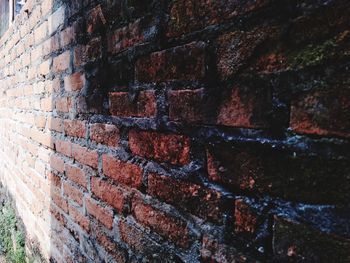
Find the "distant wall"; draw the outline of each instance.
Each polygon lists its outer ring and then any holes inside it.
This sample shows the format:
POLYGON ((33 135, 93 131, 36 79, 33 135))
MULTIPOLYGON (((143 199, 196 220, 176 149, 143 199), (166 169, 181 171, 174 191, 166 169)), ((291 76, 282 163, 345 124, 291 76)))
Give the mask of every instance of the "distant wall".
POLYGON ((349 70, 350 38, 349 1, 227 0, 208 1, 200 0, 135 0, 75 1, 29 0, 6 34, 0 40, 0 181, 15 201, 17 210, 26 228, 28 242, 38 242, 45 259, 59 262, 212 262, 350 262, 350 211, 348 201, 350 197, 350 101, 349 70))

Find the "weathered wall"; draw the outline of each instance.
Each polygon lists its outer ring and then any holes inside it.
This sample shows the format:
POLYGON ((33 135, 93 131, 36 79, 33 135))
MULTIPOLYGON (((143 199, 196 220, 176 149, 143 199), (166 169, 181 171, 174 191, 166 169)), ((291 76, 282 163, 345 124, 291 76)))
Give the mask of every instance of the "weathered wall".
POLYGON ((1 181, 15 201, 17 210, 25 225, 29 240, 39 243, 44 257, 59 262, 185 262, 350 262, 350 211, 348 203, 350 195, 350 93, 349 84, 350 2, 343 0, 255 0, 219 0, 215 1, 193 0, 135 0, 75 1, 29 0, 11 28, 0 40, 0 168, 1 181))

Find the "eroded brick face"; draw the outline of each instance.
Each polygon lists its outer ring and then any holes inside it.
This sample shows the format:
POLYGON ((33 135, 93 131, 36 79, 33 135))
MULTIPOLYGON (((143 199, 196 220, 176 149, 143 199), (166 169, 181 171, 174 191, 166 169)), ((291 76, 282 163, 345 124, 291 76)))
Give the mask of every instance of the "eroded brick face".
POLYGON ((142 157, 153 159, 163 162, 167 162, 176 165, 184 165, 189 163, 190 159, 190 142, 188 137, 181 135, 165 134, 153 132, 149 132, 132 130, 129 134, 130 148, 133 153, 142 157))
POLYGON ((285 0, 132 0, 82 1, 27 0, 24 7, 0 41, 0 184, 16 204, 17 214, 25 225, 29 249, 33 243, 47 262, 211 262, 335 262, 350 262, 350 212, 348 203, 350 196, 350 103, 349 80, 350 2, 343 0, 322 1, 316 0, 289 1, 285 0))

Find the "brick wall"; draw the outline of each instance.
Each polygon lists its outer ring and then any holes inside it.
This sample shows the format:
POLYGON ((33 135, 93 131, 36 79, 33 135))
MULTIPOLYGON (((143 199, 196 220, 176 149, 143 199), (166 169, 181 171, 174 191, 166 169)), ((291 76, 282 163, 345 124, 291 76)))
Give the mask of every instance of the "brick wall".
POLYGON ((28 0, 22 11, 0 42, 0 180, 15 201, 17 210, 26 228, 28 242, 37 242, 45 259, 59 262, 350 262, 350 209, 348 203, 350 195, 350 93, 349 84, 350 22, 348 16, 350 2, 343 0, 256 0, 219 0, 215 1, 193 0, 135 0, 75 1, 28 0))

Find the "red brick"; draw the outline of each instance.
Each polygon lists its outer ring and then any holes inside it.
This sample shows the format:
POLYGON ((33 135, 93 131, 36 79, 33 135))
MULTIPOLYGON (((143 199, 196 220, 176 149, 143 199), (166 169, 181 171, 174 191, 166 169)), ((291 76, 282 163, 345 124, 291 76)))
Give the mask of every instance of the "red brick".
POLYGON ((188 137, 182 135, 166 134, 159 133, 155 132, 133 130, 129 132, 129 146, 133 154, 163 162, 168 162, 175 165, 184 165, 190 163, 190 141, 188 137))
POLYGON ((69 214, 74 221, 75 222, 82 227, 82 229, 86 231, 88 234, 90 231, 90 224, 89 219, 82 214, 78 209, 71 205, 69 205, 69 214))
POLYGON ((237 199, 235 202, 235 210, 234 214, 235 222, 235 232, 240 233, 253 233, 256 231, 257 223, 258 218, 256 213, 251 209, 249 205, 245 203, 243 199, 237 199))
POLYGON ((125 220, 119 220, 119 230, 120 236, 122 241, 126 243, 132 250, 144 255, 147 255, 147 259, 151 262, 157 262, 161 258, 165 259, 165 258, 171 262, 180 262, 178 258, 174 257, 172 254, 168 254, 168 251, 164 251, 163 246, 157 243, 152 239, 148 236, 146 232, 135 224, 132 223, 125 220), (152 257, 155 256, 155 258, 152 257))
POLYGON ((209 149, 207 152, 207 162, 209 178, 212 181, 224 184, 238 186, 242 189, 254 189, 257 178, 257 175, 262 175, 264 170, 262 160, 257 156, 247 151, 242 150, 228 147, 218 147, 217 152, 216 150, 212 152, 209 149))
POLYGON ((224 100, 222 102, 220 106, 218 115, 216 123, 220 125, 236 127, 251 128, 265 128, 268 124, 268 114, 271 109, 271 99, 267 90, 266 90, 261 87, 255 89, 247 87, 241 86, 237 86, 232 88, 230 92, 227 96, 223 96, 224 100))
POLYGON ((218 222, 222 221, 223 206, 221 194, 218 192, 196 184, 175 179, 168 176, 157 175, 152 173, 148 177, 148 193, 153 196, 158 198, 183 210, 188 211, 193 214, 211 221, 218 222))
POLYGON ((109 103, 110 111, 111 115, 115 116, 124 117, 154 117, 156 113, 156 102, 155 95, 154 91, 141 91, 138 96, 134 103, 127 92, 113 92, 109 94, 109 103))
POLYGON ((291 128, 298 133, 307 134, 312 134, 324 136, 337 136, 350 138, 350 89, 344 88, 338 88, 340 89, 322 90, 312 91, 298 97, 292 102, 290 124, 291 128))
POLYGON ((86 198, 85 201, 86 208, 88 213, 94 217, 105 226, 109 229, 112 229, 113 225, 113 212, 101 206, 94 200, 90 198, 86 198))
POLYGON ((55 205, 51 205, 50 208, 50 213, 56 220, 60 222, 62 226, 66 226, 66 219, 63 215, 57 208, 55 205))
POLYGON ((75 41, 76 34, 74 25, 63 30, 60 34, 60 47, 63 48, 69 45, 75 41))
POLYGON ((102 53, 101 48, 101 39, 99 38, 95 38, 91 40, 90 40, 88 44, 84 46, 83 45, 79 45, 75 47, 74 52, 74 65, 75 67, 79 67, 84 65, 88 62, 92 62, 98 60, 101 56, 102 53))
POLYGON ((169 116, 170 120, 175 121, 195 122, 194 123, 202 122, 206 120, 205 106, 204 93, 204 89, 199 89, 195 90, 172 90, 168 92, 169 108, 169 116))
POLYGON ((66 91, 78 91, 82 89, 84 87, 85 83, 85 75, 79 72, 76 72, 75 74, 69 75, 64 78, 64 87, 66 91))
POLYGON ((143 225, 150 228, 162 236, 168 239, 183 248, 188 248, 189 244, 189 231, 186 222, 181 219, 177 218, 165 213, 160 211, 145 203, 138 197, 133 199, 132 209, 135 219, 143 225))
POLYGON ((127 252, 116 242, 111 238, 101 231, 100 227, 94 227, 93 230, 95 237, 98 242, 107 252, 111 254, 116 261, 117 262, 127 262, 127 252))
POLYGON ((119 188, 107 182, 97 178, 93 177, 91 179, 91 189, 92 193, 102 200, 104 201, 116 209, 118 213, 122 212, 124 208, 128 201, 127 202, 128 197, 126 193, 125 193, 119 188))
POLYGON ((259 10, 271 2, 270 0, 248 1, 241 1, 231 0, 217 1, 197 0, 177 0, 172 2, 172 5, 170 13, 170 19, 167 32, 167 37, 177 37, 181 35, 199 30, 211 25, 225 22, 235 17, 244 15, 251 12, 259 10))
POLYGON ((35 44, 37 45, 41 42, 47 37, 48 31, 48 24, 49 23, 45 22, 40 25, 40 26, 35 29, 33 33, 34 33, 35 44))
POLYGON ((87 148, 76 144, 72 144, 72 155, 74 158, 74 159, 83 164, 90 166, 94 168, 98 168, 98 155, 97 151, 88 150, 87 148))
POLYGON ((63 127, 63 120, 60 118, 50 118, 48 119, 49 125, 48 125, 50 130, 58 132, 63 132, 64 128, 63 127))
POLYGON ((64 71, 68 69, 70 64, 70 51, 66 51, 53 59, 53 71, 56 72, 60 72, 64 71))
POLYGON ((60 189, 61 187, 61 177, 51 172, 48 173, 48 178, 50 185, 54 186, 56 189, 60 189))
POLYGON ((95 123, 97 124, 92 124, 90 127, 90 139, 98 143, 105 144, 109 146, 117 146, 119 142, 119 130, 115 125, 99 123, 95 123))
POLYGON ((135 188, 140 188, 142 183, 142 168, 137 165, 119 160, 112 157, 108 155, 103 155, 102 157, 103 171, 105 175, 115 180, 119 183, 135 188))
POLYGON ((226 80, 230 78, 235 76, 242 67, 246 65, 256 49, 267 37, 271 32, 263 28, 258 28, 260 29, 247 32, 237 31, 224 34, 217 39, 217 47, 218 45, 217 56, 218 56, 217 63, 218 72, 222 80, 226 80))
POLYGON ((68 213, 68 203, 66 199, 65 200, 62 196, 61 197, 57 191, 52 191, 51 196, 53 203, 54 203, 65 212, 68 213))
POLYGON ((87 188, 87 177, 84 171, 78 167, 67 164, 65 166, 66 175, 68 179, 84 187, 85 188, 87 188))
POLYGON ((177 80, 188 81, 204 80, 206 70, 205 63, 205 50, 204 52, 205 44, 202 42, 192 42, 192 43, 166 50, 153 53, 147 56, 140 58, 136 63, 136 79, 138 82, 147 83, 171 81, 177 80))
POLYGON ((80 205, 84 204, 83 203, 83 194, 80 190, 73 186, 69 183, 68 182, 64 182, 63 185, 64 193, 69 199, 73 200, 80 205))
POLYGON ((53 104, 52 99, 50 96, 49 98, 45 98, 41 99, 40 104, 40 108, 44 111, 52 111, 53 107, 53 104))
POLYGON ((35 116, 35 125, 39 128, 45 128, 46 124, 46 117, 44 116, 35 116))
POLYGON ((35 141, 41 144, 50 148, 53 148, 54 146, 53 139, 51 135, 52 134, 42 132, 35 129, 31 129, 30 133, 30 137, 35 141))
POLYGON ((56 104, 55 105, 57 111, 59 112, 68 113, 70 111, 72 104, 71 97, 61 97, 54 100, 56 104))
POLYGON ((56 140, 55 143, 55 147, 56 151, 65 155, 69 157, 72 157, 72 143, 68 141, 56 140))
POLYGON ((100 4, 91 9, 89 12, 87 16, 87 26, 86 31, 91 34, 91 33, 96 32, 96 31, 101 29, 106 23, 107 22, 100 4))
POLYGON ((136 45, 146 42, 152 39, 155 35, 156 30, 150 30, 150 27, 155 26, 150 19, 139 19, 134 22, 122 28, 118 29, 108 36, 108 51, 111 53, 116 54, 136 45))
POLYGON ((64 160, 58 156, 54 154, 52 156, 51 154, 50 160, 50 164, 51 168, 55 169, 56 170, 61 173, 64 172, 64 160))
POLYGON ((297 153, 290 149, 279 149, 270 145, 263 144, 257 145, 244 144, 242 145, 234 143, 232 144, 221 144, 208 148, 208 167, 209 179, 217 183, 233 189, 239 189, 247 191, 262 193, 281 197, 287 200, 292 200, 301 202, 330 204, 333 203, 343 203, 349 198, 347 190, 349 186, 348 181, 345 179, 350 170, 347 160, 334 160, 324 156, 304 154, 297 153))
POLYGON ((300 259, 304 262, 331 262, 335 260, 337 262, 346 262, 350 260, 350 240, 336 235, 322 232, 313 229, 306 225, 297 223, 283 218, 275 217, 273 231, 273 251, 276 258, 281 262, 285 261, 296 262, 300 259))
POLYGON ((236 247, 230 246, 210 236, 204 236, 203 238, 202 247, 200 251, 201 253, 201 262, 206 263, 213 263, 236 262, 259 262, 259 261, 250 256, 248 252, 244 253, 244 252, 237 249, 236 247))
POLYGON ((38 72, 40 75, 45 76, 49 74, 50 72, 50 61, 46 60, 46 61, 40 64, 38 72))
POLYGON ((77 137, 84 138, 86 133, 86 130, 85 125, 86 127, 86 123, 85 121, 73 120, 64 120, 64 130, 67 136, 68 135, 73 137, 77 137))
POLYGON ((64 6, 62 6, 57 9, 57 10, 53 12, 53 14, 48 17, 49 31, 49 35, 51 35, 56 31, 64 24, 65 14, 65 10, 64 6))

